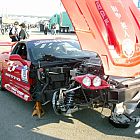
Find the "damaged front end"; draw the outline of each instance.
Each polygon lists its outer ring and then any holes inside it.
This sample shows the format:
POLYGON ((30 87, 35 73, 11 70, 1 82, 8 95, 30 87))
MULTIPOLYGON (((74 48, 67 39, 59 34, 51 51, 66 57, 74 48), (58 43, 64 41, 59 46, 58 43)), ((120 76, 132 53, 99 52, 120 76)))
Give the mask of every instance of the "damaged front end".
MULTIPOLYGON (((70 46, 62 41, 60 41, 62 45, 55 45, 51 42, 49 46, 49 49, 53 50, 52 54, 40 53, 35 61, 33 61, 30 67, 30 74, 29 76, 32 81, 30 92, 33 100, 36 101, 35 108, 33 112, 33 116, 37 114, 40 118, 44 113, 43 108, 42 110, 41 105, 45 105, 49 102, 52 101, 54 111, 58 114, 68 115, 76 111, 88 108, 97 108, 99 107, 112 109, 113 113, 116 110, 114 106, 120 103, 125 103, 132 100, 132 98, 136 96, 139 91, 139 78, 134 78, 132 77, 128 78, 120 77, 116 76, 106 75, 104 69, 101 59, 97 53, 88 51, 84 51, 80 49, 75 49, 70 46), (63 50, 64 46, 67 51, 63 52, 63 50)), ((40 44, 40 48, 44 47, 44 42, 40 44)))
POLYGON ((96 67, 96 64, 93 63, 92 65, 86 64, 86 60, 89 60, 91 56, 92 57, 99 63, 100 61, 99 57, 97 60, 97 54, 95 53, 81 51, 82 53, 80 57, 81 58, 59 58, 52 56, 49 55, 45 55, 45 61, 40 61, 31 65, 30 71, 30 78, 34 79, 31 88, 31 94, 33 99, 38 100, 44 104, 50 100, 52 99, 52 93, 60 89, 61 88, 68 88, 72 82, 74 76, 79 75, 87 74, 91 72, 92 72, 92 74, 97 72, 98 70, 98 75, 102 77, 103 77, 103 69, 101 65, 100 63, 100 65, 96 67), (81 56, 84 54, 86 54, 85 56, 81 56), (50 60, 50 57, 52 57, 52 60, 50 60))
MULTIPOLYGON (((81 58, 58 58, 46 55, 44 59, 48 61, 40 61, 37 63, 31 65, 31 69, 30 78, 34 79, 34 81, 31 88, 31 92, 32 98, 36 101, 40 102, 42 105, 46 105, 48 102, 52 101, 54 112, 58 114, 68 115, 80 110, 88 108, 97 108, 99 107, 112 109, 113 113, 115 109, 115 105, 123 102, 126 104, 129 100, 129 104, 132 99, 134 104, 134 101, 138 103, 139 99, 139 93, 140 87, 136 85, 139 84, 139 78, 127 78, 117 77, 105 75, 102 62, 99 56, 95 53, 87 52, 91 55, 86 55, 86 57, 82 56, 81 58)), ((125 109, 122 111, 128 113, 129 109, 125 109)), ((136 105, 131 112, 133 112, 138 104, 136 105)), ((124 104, 122 106, 124 109, 124 104)))

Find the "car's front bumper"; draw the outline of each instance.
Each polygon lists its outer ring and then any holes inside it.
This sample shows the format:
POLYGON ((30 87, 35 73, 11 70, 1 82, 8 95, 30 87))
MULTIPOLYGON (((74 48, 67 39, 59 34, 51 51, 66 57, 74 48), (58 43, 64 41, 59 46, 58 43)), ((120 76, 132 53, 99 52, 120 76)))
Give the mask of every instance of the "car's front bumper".
POLYGON ((127 78, 123 79, 125 78, 121 79, 123 78, 118 78, 117 80, 119 83, 120 81, 123 86, 124 84, 124 87, 120 88, 118 88, 110 89, 110 91, 108 95, 108 97, 109 101, 114 102, 121 103, 119 102, 131 101, 136 94, 137 96, 137 94, 140 90, 140 78, 129 78, 125 79, 127 78))

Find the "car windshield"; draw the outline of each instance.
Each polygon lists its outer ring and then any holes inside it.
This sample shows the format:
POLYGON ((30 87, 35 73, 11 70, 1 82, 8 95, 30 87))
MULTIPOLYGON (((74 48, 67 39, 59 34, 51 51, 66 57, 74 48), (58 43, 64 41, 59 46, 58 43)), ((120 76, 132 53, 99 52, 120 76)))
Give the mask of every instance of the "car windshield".
POLYGON ((45 56, 49 56, 50 58, 50 56, 54 58, 54 57, 57 58, 66 58, 73 59, 86 57, 90 57, 92 55, 93 57, 93 52, 91 55, 91 53, 86 51, 82 51, 80 47, 79 42, 75 40, 40 40, 36 41, 28 42, 29 49, 31 54, 32 54, 32 56, 35 61, 40 60, 44 60, 45 56))

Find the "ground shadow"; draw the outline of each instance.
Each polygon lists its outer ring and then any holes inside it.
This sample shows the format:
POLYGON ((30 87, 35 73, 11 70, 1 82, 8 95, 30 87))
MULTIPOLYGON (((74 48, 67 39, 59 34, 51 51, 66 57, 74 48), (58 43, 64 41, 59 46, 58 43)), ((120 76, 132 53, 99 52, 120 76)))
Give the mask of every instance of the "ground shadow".
MULTIPOLYGON (((108 118, 106 117, 103 119, 100 112, 90 109, 83 110, 78 112, 74 113, 72 117, 68 117, 60 115, 56 115, 53 110, 52 107, 51 103, 50 103, 46 106, 42 107, 44 108, 46 113, 42 118, 34 117, 31 116, 34 104, 31 102, 29 103, 25 102, 14 95, 8 92, 4 92, 4 94, 1 94, 0 92, 0 105, 2 105, 2 108, 6 109, 3 115, 5 115, 5 118, 8 120, 5 120, 5 125, 7 125, 7 128, 9 123, 11 127, 8 129, 12 129, 12 131, 16 131, 18 128, 16 127, 12 128, 12 126, 18 125, 22 127, 22 128, 27 131, 23 131, 23 135, 24 133, 26 137, 30 132, 31 136, 34 132, 30 131, 34 128, 38 128, 40 126, 54 123, 58 123, 61 121, 73 124, 73 118, 78 120, 94 129, 98 130, 98 131, 107 135, 118 136, 124 136, 134 138, 139 138, 139 135, 136 135, 134 134, 135 130, 134 124, 130 124, 132 125, 128 128, 126 129, 121 129, 115 128, 108 122, 108 118)), ((42 139, 48 137, 48 139, 56 139, 45 135, 45 136, 42 135, 42 139)), ((35 136, 40 136, 41 134, 37 134, 36 132, 35 136)), ((2 119, 1 116, 0 119, 2 119)))
POLYGON ((128 128, 116 128, 109 123, 108 120, 108 116, 105 116, 105 118, 102 118, 101 113, 97 111, 90 109, 85 109, 87 110, 83 110, 73 114, 73 117, 93 128, 107 135, 122 136, 130 137, 135 138, 140 138, 140 135, 135 135, 135 129, 136 131, 135 124, 136 123, 131 123, 130 127, 128 128))

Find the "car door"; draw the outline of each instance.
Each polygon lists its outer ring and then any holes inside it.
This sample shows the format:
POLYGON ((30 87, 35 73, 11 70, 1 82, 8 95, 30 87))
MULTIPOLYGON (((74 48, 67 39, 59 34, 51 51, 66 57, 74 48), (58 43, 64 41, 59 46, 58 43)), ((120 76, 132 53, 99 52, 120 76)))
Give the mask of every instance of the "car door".
POLYGON ((19 41, 15 47, 12 52, 9 58, 5 63, 6 63, 5 68, 4 66, 3 70, 5 81, 5 85, 4 87, 8 90, 13 93, 17 96, 27 101, 29 101, 31 100, 30 91, 30 85, 29 74, 29 70, 31 62, 30 61, 28 57, 27 59, 28 54, 26 44, 24 43, 20 43, 19 41))

